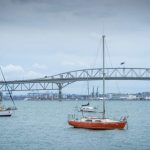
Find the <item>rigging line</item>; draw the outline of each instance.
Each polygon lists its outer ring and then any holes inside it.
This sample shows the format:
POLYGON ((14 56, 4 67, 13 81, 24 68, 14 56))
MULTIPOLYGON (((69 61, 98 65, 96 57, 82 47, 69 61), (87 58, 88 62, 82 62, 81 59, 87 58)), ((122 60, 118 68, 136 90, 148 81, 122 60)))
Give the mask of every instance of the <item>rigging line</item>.
POLYGON ((87 95, 88 93, 87 98, 89 104, 90 101, 90 95, 91 97, 90 92, 90 85, 88 77, 87 80, 87 95))
MULTIPOLYGON (((96 49, 96 55, 94 59, 93 64, 91 64, 91 68, 94 68, 95 67, 98 60, 99 52, 100 50, 99 50, 100 45, 99 44, 102 42, 100 41, 100 43, 98 42, 98 45, 96 49)), ((100 66, 98 65, 98 66, 100 66)), ((99 67, 98 67, 99 68, 99 67)))
POLYGON ((101 49, 100 48, 102 43, 102 39, 101 38, 99 42, 98 40, 98 44, 96 50, 96 56, 93 62, 93 65, 91 65, 92 67, 91 68, 97 67, 96 66, 97 63, 98 67, 99 69, 100 67, 100 63, 101 65, 100 59, 102 59, 98 56, 100 56, 100 51, 101 49))
MULTIPOLYGON (((110 63, 111 67, 113 68, 112 62, 110 56, 109 50, 108 47, 107 42, 105 42, 106 47, 106 51, 107 51, 110 63)), ((120 93, 121 93, 120 90, 120 88, 117 81, 115 80, 116 87, 119 92, 120 93)))
POLYGON ((6 81, 2 70, 0 66, 0 70, 4 81, 7 89, 10 97, 15 107, 16 107, 15 104, 15 103, 11 94, 10 90, 9 89, 6 81))

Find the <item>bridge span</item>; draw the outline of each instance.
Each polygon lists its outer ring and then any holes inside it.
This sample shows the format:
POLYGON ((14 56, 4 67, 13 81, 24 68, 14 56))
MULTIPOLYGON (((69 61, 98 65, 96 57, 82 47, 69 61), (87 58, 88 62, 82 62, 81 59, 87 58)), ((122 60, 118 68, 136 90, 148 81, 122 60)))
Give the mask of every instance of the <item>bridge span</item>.
MULTIPOLYGON (((71 84, 78 81, 97 80, 102 80, 103 78, 103 72, 102 68, 96 68, 94 69, 86 69, 71 71, 58 74, 50 76, 46 76, 42 78, 33 79, 23 80, 17 80, 9 81, 5 82, 1 80, 0 83, 0 91, 7 91, 6 83, 11 92, 12 91, 24 91, 43 90, 59 90, 59 94, 61 98, 61 93, 62 89, 70 84, 71 84)), ((105 68, 105 80, 150 80, 150 68, 105 68)))

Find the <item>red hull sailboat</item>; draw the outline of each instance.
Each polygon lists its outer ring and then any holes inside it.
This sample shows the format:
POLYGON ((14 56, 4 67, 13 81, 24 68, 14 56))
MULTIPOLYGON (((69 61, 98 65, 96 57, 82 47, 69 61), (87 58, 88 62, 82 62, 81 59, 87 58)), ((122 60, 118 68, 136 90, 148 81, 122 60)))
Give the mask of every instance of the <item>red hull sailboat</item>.
POLYGON ((120 129, 124 129, 125 125, 126 127, 127 121, 126 117, 124 117, 124 118, 120 120, 116 120, 110 119, 105 117, 105 45, 104 47, 105 41, 105 37, 104 35, 102 36, 103 42, 103 108, 102 115, 101 119, 100 117, 88 117, 76 118, 76 116, 74 115, 69 115, 68 124, 76 128, 92 129, 99 130, 105 130, 120 129))
POLYGON ((82 118, 79 120, 73 119, 68 121, 69 125, 70 125, 76 128, 94 129, 97 130, 104 130, 119 129, 123 129, 125 126, 127 122, 126 118, 122 119, 124 120, 116 121, 111 119, 103 118, 105 119, 101 118, 93 118, 87 117, 89 118, 82 118))

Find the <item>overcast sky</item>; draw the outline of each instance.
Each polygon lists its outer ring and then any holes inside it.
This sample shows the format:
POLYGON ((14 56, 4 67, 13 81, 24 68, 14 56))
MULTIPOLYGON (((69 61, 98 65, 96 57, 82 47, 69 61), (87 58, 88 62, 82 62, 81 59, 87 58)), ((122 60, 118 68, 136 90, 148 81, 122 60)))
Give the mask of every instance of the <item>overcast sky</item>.
MULTIPOLYGON (((150 67, 150 0, 0 0, 0 61, 7 80, 11 80, 33 78, 48 76, 63 72, 80 69, 94 67, 101 67, 102 63, 101 59, 102 53, 102 48, 101 38, 102 34, 106 35, 107 48, 110 56, 111 62, 107 58, 107 67, 109 67, 112 62, 113 67, 119 67, 121 61, 125 61, 125 67, 150 67)), ((136 86, 128 88, 131 81, 127 84, 121 83, 122 92, 149 91, 146 89, 150 87, 148 83, 136 82, 136 86)), ((110 86, 107 91, 111 91, 112 86, 110 86)))

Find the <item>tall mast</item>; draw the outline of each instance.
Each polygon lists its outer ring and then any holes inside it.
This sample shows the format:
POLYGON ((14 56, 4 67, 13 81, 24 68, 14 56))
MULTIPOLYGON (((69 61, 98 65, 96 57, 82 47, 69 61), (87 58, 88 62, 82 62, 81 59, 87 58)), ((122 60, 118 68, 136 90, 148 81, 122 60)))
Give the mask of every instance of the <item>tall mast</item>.
POLYGON ((87 85, 88 95, 88 99, 89 97, 89 81, 87 81, 87 85))
POLYGON ((105 35, 102 36, 103 44, 103 118, 105 118, 105 35))

